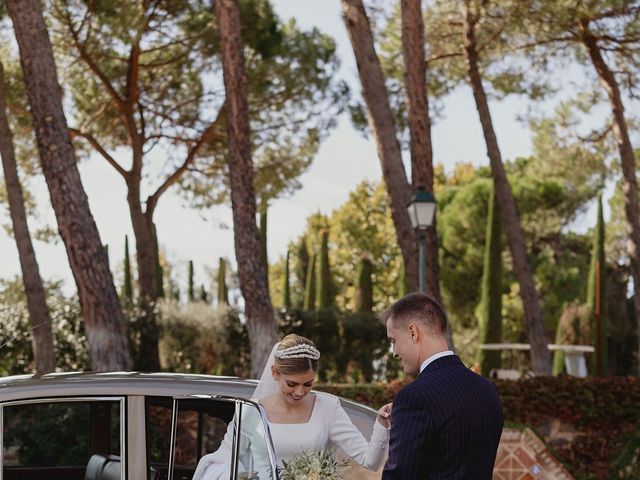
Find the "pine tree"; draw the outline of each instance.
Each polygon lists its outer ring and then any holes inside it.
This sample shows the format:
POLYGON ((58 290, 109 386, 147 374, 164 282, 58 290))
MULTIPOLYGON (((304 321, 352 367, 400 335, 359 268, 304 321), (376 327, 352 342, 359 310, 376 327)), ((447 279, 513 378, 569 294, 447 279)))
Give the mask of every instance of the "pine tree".
POLYGON ((310 258, 307 270, 307 275, 305 285, 303 306, 303 310, 307 311, 311 311, 315 310, 316 282, 316 255, 317 254, 313 253, 310 258))
POLYGON ((365 256, 360 260, 358 268, 356 280, 355 312, 360 313, 371 313, 373 306, 372 266, 372 263, 369 257, 365 256))
POLYGON ((321 237, 320 248, 320 252, 318 260, 317 282, 316 305, 318 310, 322 310, 333 306, 332 289, 332 280, 329 261, 328 238, 328 231, 323 229, 320 233, 321 237))
POLYGON ((189 261, 188 274, 188 296, 189 302, 194 302, 195 300, 194 283, 194 270, 193 261, 189 261))
POLYGON ((287 250, 285 262, 285 268, 283 282, 284 282, 283 289, 283 306, 286 310, 291 308, 290 289, 290 278, 289 280, 290 272, 290 252, 291 251, 287 250))
POLYGON ((63 240, 77 289, 93 371, 129 370, 132 366, 129 339, 120 303, 109 266, 81 179, 62 104, 63 98, 51 44, 40 1, 34 0, 11 0, 2 2, 12 19, 14 31, 20 53, 22 69, 39 153, 41 169, 49 190, 49 198, 56 216, 57 228, 63 240))
POLYGON ((218 293, 218 306, 227 305, 229 304, 228 295, 228 291, 226 283, 226 262, 224 258, 220 258, 219 261, 218 275, 217 279, 218 293))
MULTIPOLYGON (((502 319, 501 315, 502 303, 502 260, 501 225, 499 207, 494 189, 492 189, 490 194, 488 210, 483 272, 481 287, 481 300, 478 308, 479 334, 479 340, 480 344, 501 342, 502 336, 502 319)), ((493 351, 478 349, 477 360, 480 366, 482 375, 488 376, 492 369, 499 369, 501 364, 500 351, 493 351)))
POLYGON ((128 237, 129 236, 125 235, 125 243, 124 266, 124 279, 123 290, 122 294, 124 299, 131 304, 133 303, 133 289, 131 271, 131 266, 130 262, 129 249, 128 237))
POLYGON ((594 234, 591 265, 588 279, 587 304, 591 312, 591 331, 592 341, 595 346, 595 351, 591 358, 590 371, 597 375, 606 375, 607 359, 607 323, 604 314, 603 304, 605 297, 605 273, 606 264, 604 248, 605 232, 602 204, 602 194, 598 198, 598 205, 597 222, 594 234))

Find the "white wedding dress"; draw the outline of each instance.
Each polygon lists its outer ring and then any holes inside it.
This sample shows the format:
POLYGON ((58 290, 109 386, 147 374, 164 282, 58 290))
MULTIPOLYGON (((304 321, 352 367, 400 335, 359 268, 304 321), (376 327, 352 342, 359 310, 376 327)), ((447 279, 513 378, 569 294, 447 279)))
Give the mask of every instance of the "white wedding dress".
MULTIPOLYGON (((293 454, 305 450, 318 450, 334 447, 340 448, 354 461, 370 470, 377 470, 384 460, 388 443, 388 430, 375 420, 371 441, 367 442, 363 435, 353 424, 340 404, 338 397, 322 392, 314 392, 315 401, 310 420, 305 423, 269 423, 270 430, 276 457, 279 466, 293 454)), ((193 480, 220 480, 229 478, 229 466, 231 455, 232 432, 230 427, 219 449, 215 452, 202 457, 193 476, 193 480)), ((244 425, 240 448, 239 460, 247 471, 269 472, 266 449, 252 449, 251 432, 262 436, 257 425, 244 425), (249 460, 252 465, 246 465, 249 460)), ((269 478, 268 474, 260 475, 260 479, 269 478)), ((265 441, 260 439, 256 444, 265 441)))

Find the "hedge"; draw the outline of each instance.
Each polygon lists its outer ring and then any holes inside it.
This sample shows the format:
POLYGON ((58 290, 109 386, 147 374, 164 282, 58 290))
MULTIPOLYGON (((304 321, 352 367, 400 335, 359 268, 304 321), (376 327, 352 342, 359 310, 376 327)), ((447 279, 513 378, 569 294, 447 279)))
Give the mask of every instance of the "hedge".
MULTIPOLYGON (((535 430, 545 441, 552 452, 577 479, 595 479, 640 478, 640 379, 635 377, 590 377, 583 379, 563 375, 556 377, 538 377, 523 379, 518 381, 494 380, 502 400, 505 425, 526 425, 535 430)), ((361 402, 376 409, 393 399, 397 393, 409 380, 386 383, 353 385, 333 384, 320 384, 319 389, 361 402)))

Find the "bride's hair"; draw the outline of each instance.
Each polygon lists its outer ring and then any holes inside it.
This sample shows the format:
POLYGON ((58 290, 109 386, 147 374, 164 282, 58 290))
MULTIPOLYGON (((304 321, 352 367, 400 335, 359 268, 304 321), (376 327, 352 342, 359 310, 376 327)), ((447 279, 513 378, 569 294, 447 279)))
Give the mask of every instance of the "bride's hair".
POLYGON ((284 350, 305 345, 310 346, 313 350, 317 352, 315 345, 312 341, 302 336, 294 334, 289 334, 280 341, 274 360, 274 365, 278 372, 285 375, 292 375, 302 373, 311 369, 316 373, 318 369, 318 359, 308 358, 310 356, 287 356, 287 358, 279 358, 278 353, 284 350))

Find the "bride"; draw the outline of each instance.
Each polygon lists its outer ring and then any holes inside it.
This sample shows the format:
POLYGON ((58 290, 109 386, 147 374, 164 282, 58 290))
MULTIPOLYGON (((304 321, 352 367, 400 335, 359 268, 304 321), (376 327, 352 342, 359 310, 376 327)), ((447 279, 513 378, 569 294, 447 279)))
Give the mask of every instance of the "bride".
MULTIPOLYGON (((263 405, 267 416, 276 457, 280 466, 289 459, 292 454, 306 450, 319 450, 331 447, 339 447, 357 463, 370 470, 377 470, 383 462, 388 444, 388 435, 391 403, 379 409, 371 440, 368 444, 363 435, 353 424, 342 407, 338 398, 327 393, 312 391, 320 357, 320 353, 310 339, 290 333, 274 347, 252 399, 263 405)), ((233 434, 230 427, 219 449, 215 452, 201 457, 192 480, 218 480, 229 478, 229 463, 233 434)), ((261 471, 259 459, 253 466, 253 470, 261 471)))

